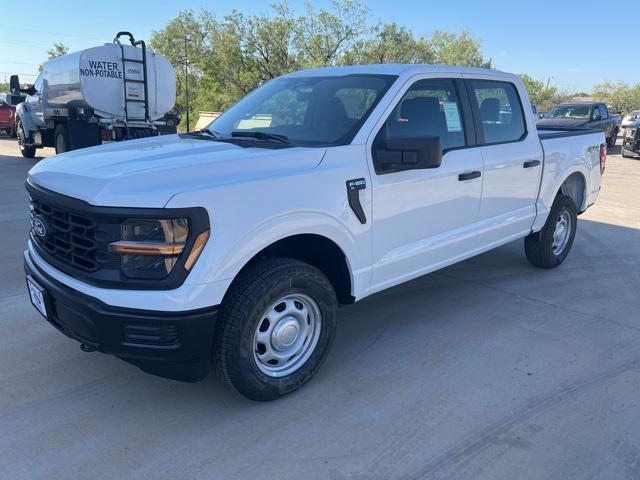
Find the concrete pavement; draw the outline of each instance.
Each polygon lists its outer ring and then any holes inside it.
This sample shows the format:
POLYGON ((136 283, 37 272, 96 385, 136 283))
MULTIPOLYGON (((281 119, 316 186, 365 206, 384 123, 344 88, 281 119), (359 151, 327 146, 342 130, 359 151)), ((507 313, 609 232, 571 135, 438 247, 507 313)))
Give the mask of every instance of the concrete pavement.
POLYGON ((0 138, 0 293, 0 479, 126 478, 233 479, 417 479, 421 478, 500 479, 599 479, 640 478, 640 181, 640 161, 610 154, 603 189, 596 206, 581 217, 573 250, 562 266, 549 272, 533 268, 526 262, 521 240, 341 309, 337 340, 326 364, 307 387, 281 400, 265 404, 250 402, 226 389, 213 375, 199 384, 185 384, 150 376, 115 358, 81 352, 77 343, 58 333, 28 304, 20 256, 27 236, 25 175, 35 161, 21 158, 13 140, 0 138))

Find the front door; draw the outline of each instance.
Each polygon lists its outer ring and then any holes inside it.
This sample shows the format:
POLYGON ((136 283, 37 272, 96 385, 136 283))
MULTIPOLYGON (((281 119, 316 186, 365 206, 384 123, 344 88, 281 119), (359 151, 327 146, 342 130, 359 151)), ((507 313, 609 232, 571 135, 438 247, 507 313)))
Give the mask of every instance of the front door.
POLYGON ((424 274, 470 255, 476 246, 476 224, 482 186, 482 158, 479 149, 472 147, 475 139, 462 80, 454 78, 431 78, 417 80, 407 85, 399 102, 393 106, 385 122, 379 129, 369 149, 375 171, 371 173, 373 202, 372 211, 373 253, 372 291, 380 290, 424 274), (435 136, 439 137, 443 152, 442 164, 437 168, 385 172, 376 167, 374 153, 378 145, 394 138, 409 138, 413 140, 435 136))

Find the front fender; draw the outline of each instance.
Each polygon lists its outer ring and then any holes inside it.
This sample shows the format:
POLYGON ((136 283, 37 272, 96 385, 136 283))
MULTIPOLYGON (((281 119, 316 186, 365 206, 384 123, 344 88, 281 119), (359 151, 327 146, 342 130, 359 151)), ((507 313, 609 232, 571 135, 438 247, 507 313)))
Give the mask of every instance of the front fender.
POLYGON ((23 126, 25 132, 27 133, 32 129, 36 128, 34 123, 24 102, 17 105, 15 113, 16 119, 16 124, 19 120, 23 126))
POLYGON ((226 254, 218 261, 216 267, 213 271, 212 280, 227 279, 234 278, 249 261, 263 249, 285 238, 301 234, 313 234, 324 237, 332 241, 341 249, 345 256, 351 277, 352 294, 356 295, 368 288, 370 269, 370 261, 367 257, 367 249, 358 248, 359 242, 346 225, 329 215, 318 212, 295 212, 272 218, 256 226, 236 240, 227 250, 226 254))

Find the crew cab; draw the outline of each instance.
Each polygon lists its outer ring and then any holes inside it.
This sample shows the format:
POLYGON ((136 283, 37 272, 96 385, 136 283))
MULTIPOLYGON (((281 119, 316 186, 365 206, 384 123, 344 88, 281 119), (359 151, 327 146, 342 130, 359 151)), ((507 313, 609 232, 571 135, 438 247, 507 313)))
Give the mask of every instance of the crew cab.
POLYGON ((492 70, 426 65, 368 65, 305 70, 274 79, 249 94, 201 131, 99 146, 46 158, 31 169, 26 184, 31 204, 31 231, 24 259, 31 302, 56 329, 81 343, 83 350, 113 354, 153 374, 192 382, 204 378, 212 366, 226 383, 248 398, 267 401, 296 390, 313 376, 326 358, 335 335, 337 308, 523 237, 526 257, 535 267, 554 268, 564 261, 573 245, 578 216, 596 201, 606 160, 605 136, 601 130, 537 129, 525 88, 517 76, 492 70))
POLYGON ((539 120, 537 124, 539 128, 553 127, 554 128, 578 128, 597 129, 602 130, 605 135, 607 146, 611 147, 615 145, 620 128, 621 122, 621 115, 610 113, 606 104, 602 102, 579 102, 577 103, 567 103, 558 105, 547 112, 544 118, 539 120))

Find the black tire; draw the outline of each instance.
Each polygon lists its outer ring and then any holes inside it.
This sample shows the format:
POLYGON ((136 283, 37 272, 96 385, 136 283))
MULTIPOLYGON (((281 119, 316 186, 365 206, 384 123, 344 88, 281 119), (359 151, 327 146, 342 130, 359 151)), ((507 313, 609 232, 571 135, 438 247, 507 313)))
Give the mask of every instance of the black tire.
POLYGON ((60 154, 69 151, 69 140, 67 126, 63 123, 61 123, 56 126, 54 133, 54 143, 56 154, 60 154))
POLYGON ((28 158, 34 158, 36 151, 35 147, 25 146, 24 144, 26 136, 21 122, 19 120, 16 126, 19 133, 20 133, 20 137, 18 137, 18 142, 21 153, 23 157, 28 158))
POLYGON ((17 136, 17 131, 15 123, 14 125, 10 131, 10 135, 12 138, 16 138, 17 136))
POLYGON ((549 214, 549 216, 544 226, 540 232, 529 234, 525 239, 524 243, 526 256, 530 263, 537 267, 546 269, 556 267, 564 261, 572 247, 577 229, 577 207, 571 197, 559 194, 556 198, 549 214), (554 251, 554 234, 556 226, 561 216, 570 219, 570 224, 568 236, 562 250, 554 251))
POLYGON ((606 140, 607 146, 610 148, 614 147, 616 143, 617 139, 618 131, 617 129, 614 129, 611 136, 607 139, 606 140))
POLYGON ((213 359, 214 367, 224 382, 249 399, 260 401, 274 400, 299 388, 314 376, 324 361, 334 340, 336 328, 337 299, 332 285, 322 272, 307 264, 294 259, 276 258, 260 261, 249 267, 234 281, 222 303, 215 330, 213 348, 213 359), (319 309, 321 321, 315 348, 309 349, 309 358, 290 374, 278 377, 270 376, 262 371, 255 353, 254 336, 265 320, 266 311, 284 297, 297 294, 310 297, 319 309))

